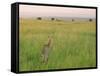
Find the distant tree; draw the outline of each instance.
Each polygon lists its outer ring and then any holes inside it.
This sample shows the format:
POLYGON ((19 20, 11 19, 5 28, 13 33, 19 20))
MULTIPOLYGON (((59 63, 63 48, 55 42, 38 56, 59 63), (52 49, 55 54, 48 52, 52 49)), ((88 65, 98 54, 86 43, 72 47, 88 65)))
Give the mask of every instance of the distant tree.
POLYGON ((72 19, 72 22, 76 20, 72 19))
POLYGON ((90 23, 92 20, 93 19, 89 19, 90 23))
POLYGON ((51 18, 52 21, 56 19, 55 18, 51 18))
POLYGON ((39 20, 42 20, 42 18, 40 17, 36 18, 39 20))

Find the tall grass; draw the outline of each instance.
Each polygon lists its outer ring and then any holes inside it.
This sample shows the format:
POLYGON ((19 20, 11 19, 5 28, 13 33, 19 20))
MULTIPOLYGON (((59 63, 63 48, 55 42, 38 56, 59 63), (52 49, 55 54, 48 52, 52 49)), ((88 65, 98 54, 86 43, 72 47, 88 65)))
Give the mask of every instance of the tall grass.
POLYGON ((95 55, 96 51, 96 29, 95 21, 90 22, 88 21, 70 22, 72 21, 59 21, 41 20, 24 19, 20 19, 20 40, 19 46, 20 50, 19 55, 19 70, 21 71, 25 71, 42 70, 56 69, 79 68, 84 67, 82 68, 89 67, 95 67, 96 65, 96 61, 95 63, 96 57, 95 55), (52 47, 50 51, 48 62, 47 64, 43 64, 41 61, 41 52, 43 48, 43 46, 47 40, 48 36, 52 36, 53 40, 52 47))

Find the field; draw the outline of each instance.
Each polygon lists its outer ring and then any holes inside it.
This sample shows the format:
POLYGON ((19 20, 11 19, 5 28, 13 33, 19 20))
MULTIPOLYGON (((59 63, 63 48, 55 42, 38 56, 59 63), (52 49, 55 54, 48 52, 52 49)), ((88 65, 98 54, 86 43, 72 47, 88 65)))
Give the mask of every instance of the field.
POLYGON ((19 28, 20 26, 19 34, 20 32, 19 45, 19 70, 22 71, 28 71, 41 70, 58 69, 78 68, 95 67, 96 65, 96 30, 96 26, 95 21, 90 22, 88 21, 58 21, 44 20, 26 19, 20 19, 20 23, 19 28), (47 64, 43 64, 41 61, 41 52, 44 44, 47 40, 48 36, 52 36, 53 41, 51 51, 50 49, 49 58, 47 64))

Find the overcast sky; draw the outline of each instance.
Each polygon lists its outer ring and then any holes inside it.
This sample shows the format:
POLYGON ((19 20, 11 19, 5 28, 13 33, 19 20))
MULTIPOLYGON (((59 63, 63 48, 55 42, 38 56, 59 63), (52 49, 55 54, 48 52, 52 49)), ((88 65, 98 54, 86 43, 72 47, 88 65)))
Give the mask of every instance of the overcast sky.
POLYGON ((19 14, 20 18, 25 18, 40 17, 72 17, 87 18, 95 18, 96 16, 96 10, 94 9, 78 8, 74 8, 64 7, 57 7, 47 6, 43 6, 29 5, 20 5, 19 10, 19 14))

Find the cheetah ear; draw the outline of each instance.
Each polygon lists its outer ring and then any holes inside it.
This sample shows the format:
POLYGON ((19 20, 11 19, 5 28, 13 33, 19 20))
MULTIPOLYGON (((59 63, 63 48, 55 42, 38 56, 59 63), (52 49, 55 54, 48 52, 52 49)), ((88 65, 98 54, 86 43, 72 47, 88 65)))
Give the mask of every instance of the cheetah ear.
POLYGON ((50 36, 47 37, 50 38, 50 36))

